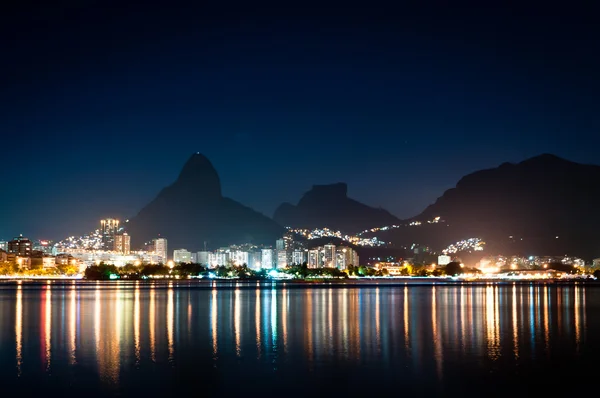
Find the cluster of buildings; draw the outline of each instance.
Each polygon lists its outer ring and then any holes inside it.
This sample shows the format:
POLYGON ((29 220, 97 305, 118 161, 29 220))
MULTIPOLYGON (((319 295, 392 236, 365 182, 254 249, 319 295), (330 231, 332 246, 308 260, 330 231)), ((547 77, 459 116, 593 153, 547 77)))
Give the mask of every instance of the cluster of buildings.
POLYGON ((294 241, 287 235, 275 242, 275 248, 270 247, 266 248, 248 245, 224 247, 214 251, 202 251, 194 253, 184 249, 174 249, 173 254, 173 262, 178 263, 196 263, 213 268, 219 266, 240 266, 244 264, 253 269, 265 269, 286 268, 293 265, 300 265, 306 263, 308 268, 324 268, 322 267, 345 269, 352 265, 358 266, 359 262, 358 253, 350 247, 329 244, 309 249, 303 247, 302 243, 294 241))
POLYGON ((346 269, 351 265, 359 266, 359 258, 357 252, 350 247, 329 244, 314 248, 305 248, 305 242, 294 241, 292 233, 287 233, 271 247, 259 247, 250 244, 225 247, 212 251, 191 252, 182 247, 169 251, 168 242, 165 237, 158 237, 145 244, 142 250, 131 250, 131 237, 118 219, 108 218, 100 221, 100 228, 89 234, 79 237, 71 237, 55 243, 44 241, 34 242, 23 236, 16 237, 8 242, 0 242, 0 261, 11 261, 26 269, 54 267, 58 264, 77 265, 82 272, 87 266, 103 263, 123 266, 127 264, 157 264, 196 263, 212 268, 219 266, 238 266, 245 265, 253 269, 265 269, 285 268, 306 263, 309 268, 319 268, 326 267, 346 269))

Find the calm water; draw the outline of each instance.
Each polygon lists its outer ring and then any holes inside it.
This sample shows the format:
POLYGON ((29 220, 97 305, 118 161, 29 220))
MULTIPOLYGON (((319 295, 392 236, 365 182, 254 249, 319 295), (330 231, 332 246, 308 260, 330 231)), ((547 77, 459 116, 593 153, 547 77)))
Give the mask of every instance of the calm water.
POLYGON ((0 283, 0 373, 2 396, 31 396, 38 393, 68 396, 173 396, 181 394, 199 396, 364 396, 439 395, 466 396, 529 395, 537 390, 575 392, 597 385, 600 359, 600 286, 579 284, 560 286, 533 284, 402 286, 313 288, 232 283, 213 288, 208 284, 51 283, 0 283))

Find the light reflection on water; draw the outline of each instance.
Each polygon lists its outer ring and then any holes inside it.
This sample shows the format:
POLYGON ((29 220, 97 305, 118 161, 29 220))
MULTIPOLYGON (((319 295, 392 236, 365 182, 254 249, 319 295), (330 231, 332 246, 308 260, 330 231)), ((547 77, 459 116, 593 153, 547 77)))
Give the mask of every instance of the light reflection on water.
MULTIPOLYGON (((594 288, 583 285, 552 286, 544 285, 502 285, 420 286, 357 288, 350 287, 300 288, 238 283, 224 290, 215 284, 201 288, 187 288, 178 285, 136 282, 132 284, 34 284, 20 283, 0 290, 0 311, 4 320, 0 333, 0 357, 13 359, 13 366, 0 362, 0 371, 9 379, 49 376, 70 383, 73 369, 82 368, 97 376, 98 384, 118 391, 136 369, 149 377, 155 377, 153 365, 167 364, 178 373, 193 357, 196 362, 211 361, 211 367, 223 372, 243 370, 250 374, 275 375, 288 369, 316 372, 335 367, 370 366, 395 375, 401 369, 404 378, 424 378, 442 385, 448 381, 457 362, 479 366, 503 366, 500 371, 511 375, 511 369, 522 361, 550 360, 555 350, 575 360, 590 337, 586 302, 591 299, 597 307, 600 295, 594 288)), ((173 378, 173 373, 163 373, 157 377, 173 378)), ((593 333, 600 333, 599 324, 595 321, 593 333)))

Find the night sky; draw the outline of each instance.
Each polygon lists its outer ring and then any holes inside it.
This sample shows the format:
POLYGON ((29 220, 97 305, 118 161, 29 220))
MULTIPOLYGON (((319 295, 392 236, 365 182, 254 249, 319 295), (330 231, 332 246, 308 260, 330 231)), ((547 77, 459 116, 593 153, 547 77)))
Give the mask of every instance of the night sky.
POLYGON ((22 233, 31 238, 58 239, 91 231, 102 217, 130 218, 176 177, 188 157, 197 150, 210 158, 220 175, 224 194, 270 216, 281 201, 296 203, 313 184, 348 182, 350 196, 370 205, 384 207, 400 218, 415 216, 467 173, 549 152, 577 162, 598 163, 600 91, 597 10, 534 8, 530 9, 467 9, 428 2, 428 10, 379 7, 375 9, 341 7, 283 8, 287 1, 267 8, 229 3, 226 9, 195 8, 175 2, 130 5, 113 1, 61 1, 53 6, 16 1, 21 8, 0 11, 1 54, 0 129, 3 138, 0 165, 4 176, 0 198, 0 240, 22 233))

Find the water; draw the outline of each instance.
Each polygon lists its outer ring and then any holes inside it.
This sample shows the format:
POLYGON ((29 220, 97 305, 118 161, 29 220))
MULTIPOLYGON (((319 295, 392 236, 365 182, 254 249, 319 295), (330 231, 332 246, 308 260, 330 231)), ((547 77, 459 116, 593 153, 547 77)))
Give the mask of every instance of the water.
POLYGON ((3 396, 124 396, 157 397, 186 395, 217 396, 401 396, 486 396, 529 395, 540 392, 582 392, 596 384, 600 347, 600 289, 595 285, 510 284, 413 286, 313 287, 248 283, 201 284, 195 283, 147 283, 0 283, 0 378, 3 396))

